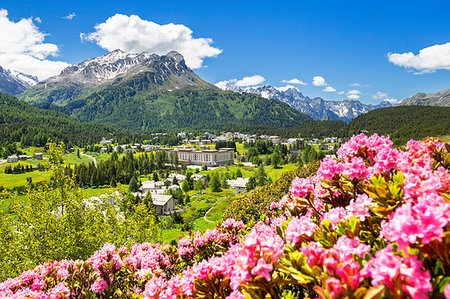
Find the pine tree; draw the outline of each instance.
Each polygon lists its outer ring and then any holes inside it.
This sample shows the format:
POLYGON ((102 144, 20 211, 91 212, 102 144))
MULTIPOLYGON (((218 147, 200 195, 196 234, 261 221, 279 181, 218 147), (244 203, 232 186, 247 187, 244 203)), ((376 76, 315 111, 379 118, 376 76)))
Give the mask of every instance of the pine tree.
POLYGON ((136 177, 134 176, 133 176, 130 181, 129 184, 129 191, 132 192, 138 192, 139 190, 139 188, 136 177))
POLYGON ((213 193, 214 192, 220 192, 221 190, 221 184, 217 173, 213 173, 215 174, 211 177, 210 183, 209 181, 209 186, 213 193))
POLYGON ((154 182, 159 181, 159 178, 157 172, 155 171, 153 174, 153 181, 156 181, 154 182))
POLYGON ((182 183, 181 187, 182 189, 185 193, 189 191, 190 190, 189 183, 188 184, 187 179, 185 179, 182 183))
POLYGON ((190 202, 190 198, 189 194, 186 193, 184 200, 184 204, 186 205, 190 202))
POLYGON ((279 154, 275 151, 272 155, 271 159, 271 163, 274 169, 278 168, 278 164, 280 163, 281 158, 279 154))

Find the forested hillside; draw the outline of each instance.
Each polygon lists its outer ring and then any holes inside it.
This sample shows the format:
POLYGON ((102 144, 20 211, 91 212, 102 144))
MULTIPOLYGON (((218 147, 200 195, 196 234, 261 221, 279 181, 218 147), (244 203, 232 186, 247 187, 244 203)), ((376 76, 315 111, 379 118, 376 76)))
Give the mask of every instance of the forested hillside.
POLYGON ((355 134, 362 130, 367 130, 370 134, 374 133, 383 134, 389 134, 394 142, 398 144, 404 144, 410 139, 421 139, 428 136, 438 136, 450 134, 450 107, 414 106, 400 106, 396 107, 383 108, 374 110, 359 116, 350 122, 349 127, 349 134, 355 134))
POLYGON ((92 144, 101 140, 102 136, 119 139, 125 141, 132 141, 137 135, 113 128, 98 124, 86 124, 80 123, 71 119, 62 113, 54 111, 36 108, 14 97, 0 93, 0 142, 21 142, 22 146, 44 146, 50 139, 62 141, 68 146, 75 144, 79 145, 92 144))
POLYGON ((170 92, 166 91, 156 94, 148 93, 152 87, 150 79, 146 74, 142 73, 123 83, 106 88, 72 102, 58 109, 80 121, 102 123, 134 131, 163 130, 177 129, 206 130, 224 129, 229 126, 238 124, 239 126, 252 125, 261 125, 282 128, 291 128, 302 124, 312 119, 277 100, 270 100, 251 94, 241 94, 213 89, 207 90, 179 90, 170 92))

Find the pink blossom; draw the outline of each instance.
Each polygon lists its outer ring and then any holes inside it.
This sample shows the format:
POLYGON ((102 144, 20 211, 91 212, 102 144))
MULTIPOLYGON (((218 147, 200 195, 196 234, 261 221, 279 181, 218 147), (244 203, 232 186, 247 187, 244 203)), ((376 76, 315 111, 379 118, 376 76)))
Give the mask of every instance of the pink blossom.
POLYGON ((290 243, 295 244, 299 244, 303 235, 308 238, 312 237, 313 234, 317 227, 310 217, 303 216, 299 218, 294 216, 289 223, 287 228, 285 232, 286 240, 290 243))
POLYGON ((426 270, 422 270, 423 266, 422 262, 414 255, 402 257, 392 252, 392 243, 385 248, 377 252, 375 258, 370 261, 366 266, 365 270, 372 278, 372 282, 374 286, 384 283, 391 292, 395 292, 397 287, 394 283, 398 277, 401 282, 401 289, 414 298, 428 298, 428 292, 432 291, 432 286, 430 280, 430 273, 426 270))
POLYGON ((106 281, 105 280, 101 278, 97 278, 93 284, 91 286, 91 290, 95 293, 99 294, 108 289, 108 285, 106 281))

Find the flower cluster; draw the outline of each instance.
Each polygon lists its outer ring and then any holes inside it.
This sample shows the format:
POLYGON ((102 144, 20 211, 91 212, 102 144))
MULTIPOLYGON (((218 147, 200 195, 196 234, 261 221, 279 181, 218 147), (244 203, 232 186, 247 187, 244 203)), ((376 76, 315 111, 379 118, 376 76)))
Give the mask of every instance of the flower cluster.
POLYGON ((270 209, 262 220, 252 227, 234 219, 226 219, 213 230, 191 233, 188 237, 180 238, 176 246, 145 243, 133 245, 131 249, 124 248, 116 249, 113 245, 107 244, 86 261, 61 261, 44 264, 0 284, 0 298, 36 298, 99 297, 188 298, 217 296, 221 298, 307 297, 340 298, 355 296, 359 298, 372 297, 405 298, 450 297, 450 255, 450 146, 434 138, 423 141, 410 141, 404 149, 394 148, 388 137, 373 135, 369 137, 362 134, 353 137, 337 151, 338 159, 323 159, 316 175, 308 178, 294 178, 288 194, 270 204, 270 209))

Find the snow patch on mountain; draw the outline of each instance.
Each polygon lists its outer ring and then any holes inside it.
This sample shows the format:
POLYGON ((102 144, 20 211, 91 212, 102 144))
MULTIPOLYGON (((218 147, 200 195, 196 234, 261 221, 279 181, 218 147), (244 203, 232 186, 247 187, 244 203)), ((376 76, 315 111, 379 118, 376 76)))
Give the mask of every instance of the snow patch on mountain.
POLYGON ((304 96, 295 86, 275 87, 268 85, 264 85, 262 86, 241 88, 234 86, 227 86, 223 89, 241 93, 243 92, 256 94, 267 99, 275 99, 288 104, 295 109, 308 115, 316 120, 322 120, 326 119, 337 120, 342 120, 347 122, 361 114, 366 113, 374 109, 392 106, 387 100, 377 105, 364 104, 356 100, 332 101, 323 100, 321 97, 311 98, 304 96))
POLYGON ((3 69, 0 65, 0 92, 9 94, 10 95, 14 95, 18 94, 22 92, 26 89, 37 84, 38 78, 34 76, 26 74, 13 70, 3 69))

